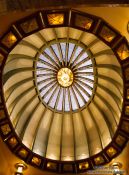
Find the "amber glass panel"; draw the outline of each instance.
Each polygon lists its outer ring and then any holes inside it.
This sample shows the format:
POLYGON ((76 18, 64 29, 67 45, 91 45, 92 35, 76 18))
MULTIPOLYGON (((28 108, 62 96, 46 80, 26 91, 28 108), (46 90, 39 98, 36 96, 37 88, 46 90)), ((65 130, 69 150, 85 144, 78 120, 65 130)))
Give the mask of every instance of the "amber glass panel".
POLYGON ((129 122, 124 121, 122 124, 122 128, 121 126, 122 130, 123 130, 128 133, 129 133, 129 122))
POLYGON ((111 147, 106 151, 109 157, 113 157, 117 152, 117 150, 115 148, 111 147))
POLYGON ((115 141, 116 141, 116 142, 119 146, 123 146, 123 145, 126 141, 126 140, 123 136, 119 135, 118 135, 115 141))
POLYGON ((13 148, 18 144, 18 142, 15 137, 13 137, 8 140, 9 145, 13 148))
POLYGON ((128 115, 129 115, 129 106, 126 106, 125 109, 125 114, 128 115))
POLYGON ((93 20, 87 17, 79 15, 76 15, 75 20, 75 25, 82 28, 89 30, 90 29, 93 22, 93 20))
POLYGON ((41 162, 41 159, 37 158, 38 157, 33 157, 32 159, 32 163, 38 166, 40 166, 41 162))
POLYGON ((101 156, 99 156, 95 158, 94 157, 94 161, 96 165, 98 165, 104 163, 104 158, 101 156))
POLYGON ((23 158, 26 158, 28 154, 28 153, 25 149, 21 149, 18 154, 23 158))
POLYGON ((129 80, 129 68, 126 68, 125 71, 126 80, 129 80))
POLYGON ((52 162, 48 162, 47 165, 47 169, 56 170, 57 168, 57 164, 52 162))
POLYGON ((49 24, 52 25, 60 25, 64 23, 64 14, 48 14, 47 16, 49 24))
POLYGON ((4 57, 0 52, 0 65, 1 65, 4 58, 4 57))
POLYGON ((6 118, 5 117, 5 115, 4 110, 0 110, 0 119, 6 118))
POLYGON ((2 42, 6 47, 11 48, 17 40, 16 36, 11 32, 9 32, 2 40, 2 42))
POLYGON ((66 171, 73 171, 73 166, 70 164, 66 164, 63 166, 63 170, 66 171))
POLYGON ((121 60, 123 60, 127 58, 128 56, 129 58, 129 50, 126 44, 121 44, 119 48, 117 49, 117 53, 119 56, 121 60))
POLYGON ((29 20, 21 24, 20 25, 23 30, 25 33, 29 33, 37 29, 38 29, 38 24, 36 20, 37 19, 33 19, 29 20))
POLYGON ((127 94, 126 98, 129 99, 129 89, 127 89, 127 94))
POLYGON ((102 38, 108 42, 110 42, 114 39, 116 35, 111 29, 106 26, 103 26, 99 34, 102 38))
POLYGON ((8 124, 4 124, 6 125, 1 126, 2 133, 5 135, 9 134, 11 131, 10 126, 8 124))
POLYGON ((83 162, 85 163, 80 163, 79 165, 79 169, 82 170, 88 169, 89 167, 89 163, 87 162, 83 162))

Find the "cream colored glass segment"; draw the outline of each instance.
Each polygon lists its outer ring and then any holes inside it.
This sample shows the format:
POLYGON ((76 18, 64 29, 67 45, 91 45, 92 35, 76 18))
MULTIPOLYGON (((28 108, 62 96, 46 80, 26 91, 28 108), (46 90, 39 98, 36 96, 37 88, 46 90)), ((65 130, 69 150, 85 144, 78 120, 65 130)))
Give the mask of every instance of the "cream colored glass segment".
POLYGON ((100 110, 99 110, 95 104, 96 102, 98 105, 98 101, 94 98, 95 103, 90 104, 89 107, 92 112, 93 115, 97 126, 98 126, 98 131, 100 135, 102 143, 102 146, 105 147, 108 145, 111 140, 111 136, 109 131, 107 123, 104 118, 104 114, 102 114, 100 110))
POLYGON ((69 29, 69 34, 70 38, 75 39, 77 39, 77 41, 80 37, 82 33, 82 31, 76 29, 70 28, 69 29))
POLYGON ((82 112, 82 113, 84 117, 84 122, 86 123, 84 123, 86 127, 87 131, 88 138, 87 136, 88 141, 89 153, 91 157, 93 155, 96 154, 102 150, 101 144, 98 132, 96 127, 94 121, 93 121, 91 116, 87 109, 84 109, 82 112))
POLYGON ((62 118, 62 114, 57 114, 55 113, 54 117, 50 131, 50 133, 47 147, 46 158, 57 160, 60 160, 60 152, 61 136, 61 130, 62 118))
POLYGON ((84 158, 88 158, 89 156, 89 152, 88 148, 87 137, 84 124, 80 112, 78 113, 73 114, 74 130, 75 136, 75 140, 76 150, 75 148, 76 153, 75 151, 76 156, 76 160, 80 160, 78 159, 82 158, 80 159, 84 158))
POLYGON ((34 143, 34 142, 36 135, 37 128, 39 123, 42 116, 42 114, 45 108, 42 104, 43 103, 40 103, 34 112, 31 117, 31 119, 25 131, 25 133, 22 141, 23 143, 24 144, 29 148, 31 149, 34 143))
MULTIPOLYGON (((6 97, 6 91, 12 86, 16 83, 21 81, 27 78, 32 77, 33 77, 32 72, 28 72, 30 71, 26 72, 20 72, 16 74, 12 77, 10 77, 6 83, 5 85, 4 83, 4 87, 5 95, 6 97)), ((8 98, 8 93, 7 96, 8 98)))
POLYGON ((123 89, 123 81, 121 75, 114 70, 112 69, 109 70, 108 68, 104 67, 100 68, 97 69, 98 73, 98 74, 103 75, 107 77, 109 77, 115 80, 119 83, 120 83, 121 86, 119 87, 123 89))
POLYGON ((75 159, 74 154, 74 144, 73 131, 72 116, 69 114, 65 114, 63 118, 63 123, 62 138, 62 147, 61 156, 61 160, 66 161, 70 161, 75 159))
POLYGON ((42 119, 40 124, 38 130, 36 137, 35 143, 33 149, 34 152, 42 156, 46 156, 45 152, 46 154, 47 145, 47 141, 49 132, 52 119, 52 111, 48 110, 50 109, 44 109, 47 110, 43 112, 42 115, 42 119))
MULTIPOLYGON (((13 111, 15 112, 15 109, 17 109, 19 106, 23 105, 23 104, 26 100, 28 100, 28 99, 31 96, 31 97, 35 95, 35 90, 30 90, 27 94, 27 95, 19 99, 19 101, 15 104, 14 105, 11 105, 11 107, 9 107, 8 112, 9 112, 9 114, 11 114, 10 118, 12 118, 12 113, 11 112, 12 112, 12 109, 13 109, 13 111), (13 108, 14 108, 14 109, 13 108)), ((29 109, 29 107, 28 107, 28 113, 31 109, 29 109)), ((38 99, 38 98, 37 99, 38 99)))
POLYGON ((102 100, 102 99, 99 98, 99 96, 95 95, 94 100, 100 105, 101 105, 102 108, 106 118, 109 122, 109 126, 113 133, 114 134, 117 128, 116 120, 114 115, 112 109, 107 106, 102 100))
POLYGON ((117 102, 120 107, 121 107, 123 102, 122 95, 121 95, 119 90, 117 89, 121 87, 119 87, 117 88, 114 84, 110 82, 103 79, 99 78, 98 83, 99 84, 105 87, 106 89, 108 86, 108 90, 109 88, 112 93, 113 93, 118 97, 118 101, 117 102), (118 95, 116 95, 116 94, 117 94, 118 95))
POLYGON ((16 60, 17 59, 13 60, 7 63, 5 69, 4 70, 4 74, 5 74, 10 71, 16 69, 20 68, 33 67, 33 59, 27 60, 26 61, 23 59, 18 59, 16 60))
POLYGON ((58 38, 67 38, 68 36, 68 28, 67 27, 64 27, 60 28, 55 28, 56 33, 58 38))
POLYGON ((106 45, 106 44, 99 40, 99 41, 95 43, 95 44, 90 47, 92 53, 94 54, 100 52, 98 51, 103 51, 111 48, 106 45))
POLYGON ((33 35, 33 34, 29 36, 24 38, 24 40, 32 44, 38 48, 41 48, 43 44, 46 44, 44 43, 43 42, 43 41, 40 36, 36 35, 37 34, 33 35))
MULTIPOLYGON (((21 87, 23 91, 24 91, 32 87, 33 87, 33 82, 28 82, 30 83, 25 83, 23 84, 19 87, 14 90, 16 91, 13 91, 9 97, 6 102, 7 107, 11 106, 10 105, 16 98, 18 96, 21 94, 21 87)), ((26 98, 26 97, 25 96, 25 98, 26 98)))
POLYGON ((84 33, 84 34, 81 41, 86 45, 88 46, 89 44, 98 39, 97 38, 95 35, 88 33, 84 33))
POLYGON ((40 31, 41 34, 46 41, 54 40, 55 38, 55 34, 52 28, 48 28, 50 29, 45 29, 40 31))
POLYGON ((115 118, 117 122, 118 124, 119 122, 120 113, 121 113, 116 103, 112 97, 112 95, 110 95, 105 91, 98 87, 97 88, 97 93, 98 93, 102 95, 103 93, 103 98, 113 107, 114 111, 113 111, 115 115, 115 118))
MULTIPOLYGON (((20 100, 19 101, 16 105, 15 107, 15 111, 14 109, 10 116, 10 118, 15 128, 16 124, 16 123, 18 119, 17 116, 18 118, 18 114, 23 107, 23 103, 24 104, 23 102, 26 102, 27 103, 35 94, 35 90, 31 90, 33 91, 30 91, 27 95, 26 101, 24 98, 20 100)), ((31 112, 32 108, 31 106, 33 102, 32 100, 30 103, 30 107, 29 105, 25 110, 23 114, 23 111, 21 115, 25 114, 25 115, 29 113, 27 112, 31 112)), ((38 99, 39 98, 34 99, 37 101, 38 99)), ((21 124, 19 122, 21 121, 19 120, 18 124, 21 124)))
MULTIPOLYGON (((23 131, 24 133, 23 129, 25 124, 27 120, 30 116, 32 111, 36 105, 37 105, 39 101, 37 97, 34 101, 31 102, 33 103, 30 103, 23 113, 21 115, 20 119, 16 128, 16 132, 19 134, 23 131)), ((18 105, 22 105, 24 103, 22 102, 27 100, 27 96, 30 97, 28 96, 33 96, 32 93, 33 95, 33 91, 30 91, 26 97, 25 99, 25 97, 20 99, 16 106, 17 109, 18 107, 18 105)))
POLYGON ((95 58, 97 65, 102 64, 106 64, 118 66, 120 68, 119 62, 118 61, 115 56, 114 56, 112 51, 109 49, 109 54, 106 54, 100 55, 96 57, 95 58), (111 54, 112 52, 112 56, 111 54))
POLYGON ((11 54, 24 54, 25 55, 34 57, 36 55, 37 51, 30 47, 25 45, 19 45, 21 44, 17 45, 16 46, 11 52, 11 54))

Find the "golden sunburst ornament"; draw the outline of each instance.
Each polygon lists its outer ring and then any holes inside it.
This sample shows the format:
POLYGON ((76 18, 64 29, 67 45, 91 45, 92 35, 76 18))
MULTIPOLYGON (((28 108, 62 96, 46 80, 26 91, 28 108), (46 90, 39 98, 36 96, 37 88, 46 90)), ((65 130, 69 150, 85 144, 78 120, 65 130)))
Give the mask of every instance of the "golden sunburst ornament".
POLYGON ((58 82, 61 86, 66 87, 70 87, 68 86, 72 85, 73 81, 73 75, 72 71, 68 68, 62 68, 58 71, 57 78, 58 82))

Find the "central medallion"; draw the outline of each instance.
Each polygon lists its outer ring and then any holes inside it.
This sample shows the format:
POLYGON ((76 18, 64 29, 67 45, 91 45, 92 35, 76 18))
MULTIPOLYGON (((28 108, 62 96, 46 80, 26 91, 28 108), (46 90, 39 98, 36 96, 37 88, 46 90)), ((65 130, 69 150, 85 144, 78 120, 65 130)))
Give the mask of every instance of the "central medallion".
POLYGON ((70 87, 68 86, 72 85, 73 81, 73 73, 72 72, 69 68, 65 67, 67 68, 62 68, 58 71, 57 76, 58 83, 63 87, 70 87))

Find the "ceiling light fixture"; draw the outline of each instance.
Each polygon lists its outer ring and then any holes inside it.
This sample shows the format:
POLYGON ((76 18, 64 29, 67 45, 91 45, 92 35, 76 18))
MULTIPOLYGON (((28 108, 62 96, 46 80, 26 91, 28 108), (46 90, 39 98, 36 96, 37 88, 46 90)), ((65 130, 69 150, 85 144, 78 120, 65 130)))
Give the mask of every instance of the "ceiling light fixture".
POLYGON ((27 166, 23 163, 19 163, 15 164, 15 166, 16 170, 15 175, 23 175, 23 171, 27 169, 27 166))
POLYGON ((120 169, 122 168, 122 164, 119 162, 115 162, 111 165, 113 169, 113 175, 122 175, 122 171, 120 169))
POLYGON ((127 30, 129 34, 129 20, 127 24, 127 30))

